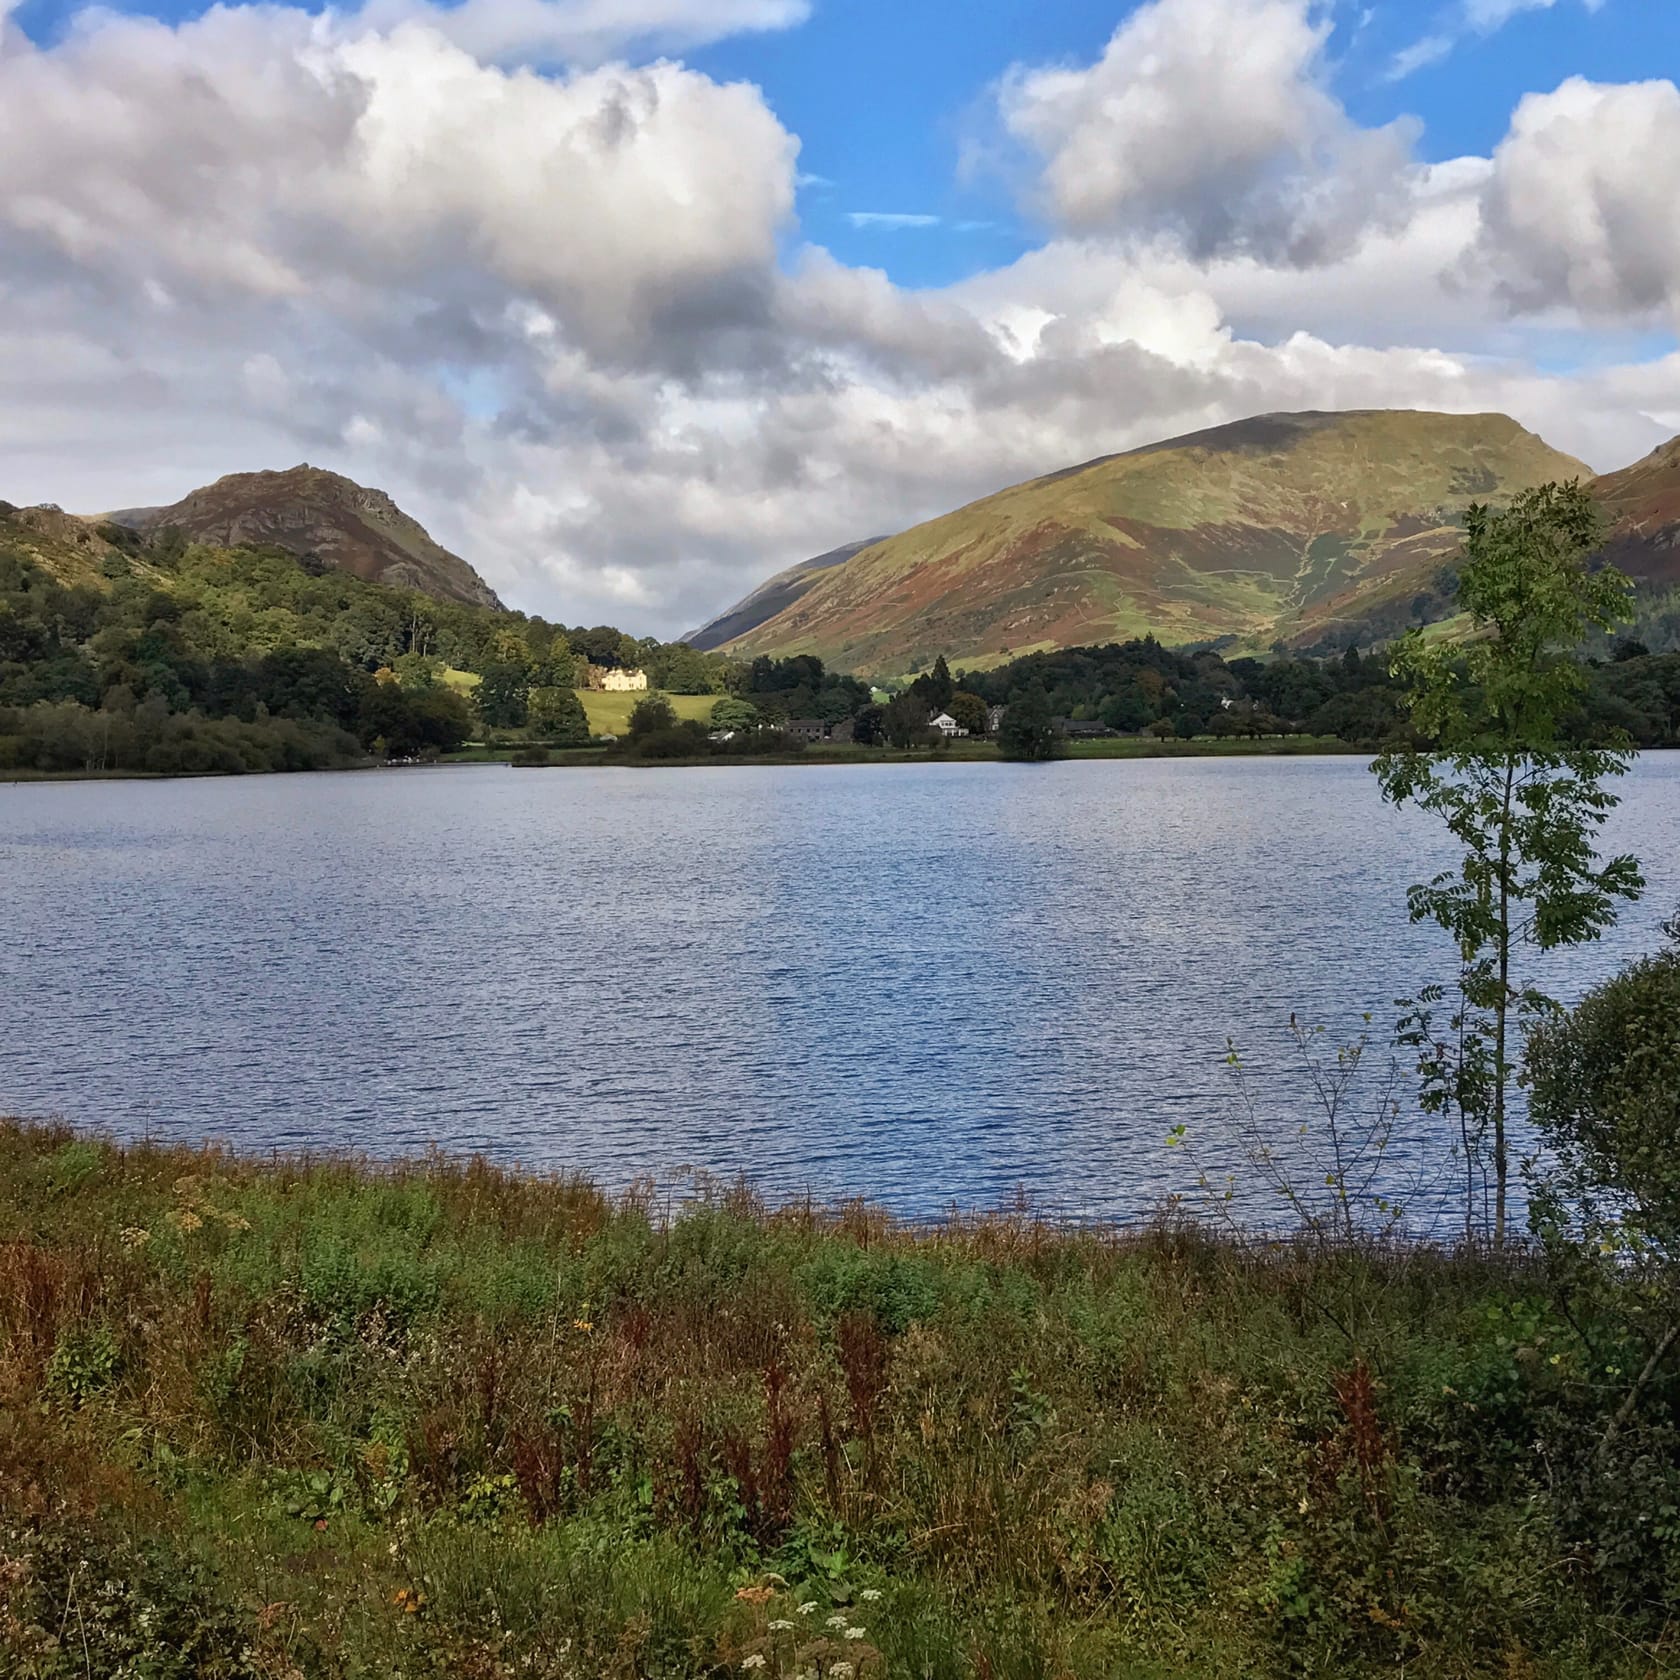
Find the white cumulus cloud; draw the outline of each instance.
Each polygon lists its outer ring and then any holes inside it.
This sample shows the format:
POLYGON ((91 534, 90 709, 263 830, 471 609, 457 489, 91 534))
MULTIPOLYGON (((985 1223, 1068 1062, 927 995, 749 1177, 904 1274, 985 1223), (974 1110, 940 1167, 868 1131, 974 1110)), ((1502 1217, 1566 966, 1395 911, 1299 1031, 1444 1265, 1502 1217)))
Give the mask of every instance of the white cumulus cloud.
MULTIPOLYGON (((10 27, 0 44, 0 497, 88 509, 168 501, 223 472, 312 461, 387 489, 516 604, 573 622, 617 619, 670 634, 697 623, 786 563, 1081 459, 1262 410, 1354 406, 1504 409, 1600 468, 1622 464, 1674 428, 1680 357, 1623 363, 1613 333, 1646 325, 1680 295, 1674 236, 1680 95, 1667 81, 1614 89, 1573 82, 1523 102, 1495 155, 1421 166, 1404 129, 1361 130, 1332 93, 1324 13, 1302 0, 1156 0, 1133 13, 1093 64, 1015 70, 1001 88, 1009 129, 1035 166, 1035 199, 1055 226, 1040 249, 955 285, 917 289, 798 241, 798 145, 760 91, 666 60, 600 58, 629 38, 661 45, 797 17, 778 0, 550 0, 436 14, 406 0, 401 10, 312 15, 286 5, 214 10, 180 25, 90 11, 44 48, 10 27), (1583 361, 1575 374, 1543 371, 1557 340, 1583 361), (559 69, 516 62, 568 43, 559 69)), ((861 212, 886 227, 920 212, 861 212)))
POLYGON ((1368 131, 1354 124, 1326 85, 1327 9, 1313 0, 1149 0, 1121 24, 1094 65, 1013 69, 999 91, 1005 128, 1037 157, 1040 166, 1032 200, 1068 231, 1091 233, 1145 227, 1172 230, 1199 254, 1241 247, 1304 263, 1346 243, 1391 207, 1415 134, 1408 123, 1368 131))
POLYGON ((1609 87, 1573 77, 1550 94, 1528 96, 1519 104, 1506 140, 1496 149, 1485 201, 1485 227, 1479 251, 1514 304, 1527 310, 1566 304, 1596 318, 1665 313, 1680 323, 1680 90, 1668 79, 1609 87))

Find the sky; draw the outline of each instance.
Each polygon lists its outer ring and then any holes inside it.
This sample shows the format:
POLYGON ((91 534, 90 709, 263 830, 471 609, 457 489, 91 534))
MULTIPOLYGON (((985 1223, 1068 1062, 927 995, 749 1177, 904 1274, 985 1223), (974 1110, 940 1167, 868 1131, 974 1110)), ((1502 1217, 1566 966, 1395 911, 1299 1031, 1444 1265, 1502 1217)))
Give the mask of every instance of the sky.
POLYGON ((362 0, 344 9, 132 0, 121 8, 0 0, 0 498, 85 511, 168 502, 223 473, 309 462, 384 488, 521 610, 669 636, 700 624, 780 567, 854 539, 903 527, 1039 472, 1257 412, 1367 407, 1503 410, 1599 471, 1627 464, 1680 429, 1680 5, 1664 0, 362 0))

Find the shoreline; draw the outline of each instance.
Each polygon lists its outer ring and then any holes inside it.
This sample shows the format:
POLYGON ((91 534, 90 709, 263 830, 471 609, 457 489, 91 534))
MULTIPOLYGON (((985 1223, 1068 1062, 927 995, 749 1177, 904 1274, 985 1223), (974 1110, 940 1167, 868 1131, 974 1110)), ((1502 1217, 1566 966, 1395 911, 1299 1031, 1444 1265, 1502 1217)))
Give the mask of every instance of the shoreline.
MULTIPOLYGON (((479 746, 414 764, 392 764, 370 761, 301 771, 279 770, 245 772, 63 771, 11 770, 0 776, 0 787, 36 783, 218 780, 239 781, 257 777, 492 765, 528 770, 599 768, 635 770, 907 764, 1007 764, 992 742, 975 742, 937 751, 914 749, 816 747, 802 754, 728 755, 646 760, 611 756, 605 748, 551 748, 548 763, 522 764, 514 762, 527 746, 490 749, 479 746)), ((1042 762, 1210 758, 1369 757, 1377 748, 1349 744, 1334 737, 1273 737, 1260 741, 1224 741, 1214 738, 1144 743, 1130 737, 1070 743, 1058 758, 1042 762)))

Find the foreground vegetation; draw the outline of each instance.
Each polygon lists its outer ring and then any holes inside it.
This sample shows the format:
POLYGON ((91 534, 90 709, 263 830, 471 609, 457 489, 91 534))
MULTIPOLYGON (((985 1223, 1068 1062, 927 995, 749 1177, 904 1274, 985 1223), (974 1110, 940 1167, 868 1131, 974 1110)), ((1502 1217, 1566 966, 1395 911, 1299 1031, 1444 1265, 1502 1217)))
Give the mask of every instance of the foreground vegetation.
POLYGON ((1301 1245, 1251 1250, 1188 1230, 1063 1233, 1011 1216, 913 1232, 865 1209, 764 1211, 742 1193, 715 1195, 666 1224, 639 1198, 443 1160, 390 1169, 106 1143, 13 1123, 0 1128, 0 1663, 11 1676, 686 1676, 730 1673, 927 1676, 1652 1675, 1680 1657, 1670 1615, 1680 1583, 1674 1382, 1657 1380, 1604 1452, 1625 1332, 1560 1298, 1537 1257, 1301 1245))

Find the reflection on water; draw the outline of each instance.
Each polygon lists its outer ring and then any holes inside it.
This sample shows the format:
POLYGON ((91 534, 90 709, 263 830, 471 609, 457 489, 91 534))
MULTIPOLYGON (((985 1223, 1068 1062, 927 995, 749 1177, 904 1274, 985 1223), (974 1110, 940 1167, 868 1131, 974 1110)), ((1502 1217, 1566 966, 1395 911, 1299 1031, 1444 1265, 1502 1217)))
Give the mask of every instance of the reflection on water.
MULTIPOLYGON (((1385 811, 1362 760, 1229 760, 529 773, 482 767, 235 780, 0 786, 0 1108, 159 1137, 227 1139, 242 1147, 348 1146, 395 1154, 434 1145, 532 1165, 581 1168, 614 1185, 687 1167, 748 1176, 771 1192, 860 1193, 912 1212, 1004 1201, 1020 1188, 1057 1209, 1132 1215, 1185 1183, 1186 1159, 1163 1144, 1174 1124, 1189 1124, 1217 1166, 1229 1093, 1227 1034, 1250 1053, 1258 1102, 1287 1131, 1301 1097, 1283 1034, 1291 1011, 1349 1034, 1368 1009, 1386 1026, 1394 997, 1449 969, 1441 935, 1406 924, 1403 889, 1449 857, 1428 821, 1385 811)), ((1637 767, 1610 840, 1643 856, 1653 891, 1607 943, 1549 964, 1553 988, 1573 994, 1653 940, 1679 895, 1680 760, 1655 757, 1637 767)))

